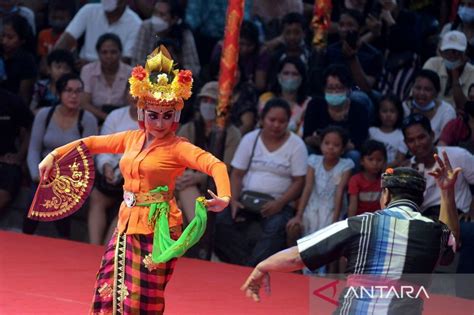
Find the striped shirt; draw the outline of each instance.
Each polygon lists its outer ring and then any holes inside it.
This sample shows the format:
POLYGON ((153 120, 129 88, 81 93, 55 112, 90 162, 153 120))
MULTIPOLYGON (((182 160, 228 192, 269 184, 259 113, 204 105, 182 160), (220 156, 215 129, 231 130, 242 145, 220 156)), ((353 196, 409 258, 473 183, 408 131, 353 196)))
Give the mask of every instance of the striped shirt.
POLYGON ((342 256, 346 257, 348 262, 346 273, 351 274, 348 278, 346 287, 340 295, 338 308, 335 314, 371 314, 376 310, 376 314, 413 314, 406 309, 419 313, 423 306, 423 302, 420 298, 412 299, 393 298, 393 291, 389 297, 380 291, 381 296, 360 296, 355 288, 378 288, 377 286, 395 282, 398 287, 405 282, 419 286, 425 286, 429 285, 432 273, 437 263, 444 264, 449 264, 454 256, 451 247, 453 237, 451 232, 445 224, 428 218, 421 215, 419 207, 410 200, 403 199, 391 202, 386 209, 371 213, 367 213, 340 221, 303 238, 298 241, 298 250, 305 265, 312 270, 316 269, 342 256))
POLYGON ((298 240, 298 248, 303 261, 308 268, 314 270, 332 261, 341 256, 345 256, 348 261, 347 272, 351 274, 360 274, 400 276, 407 273, 431 273, 441 257, 445 257, 441 263, 446 264, 449 251, 448 242, 451 233, 446 225, 428 218, 421 215, 419 208, 414 202, 405 199, 395 201, 389 204, 388 208, 372 213, 367 213, 346 219, 335 223, 310 235, 298 240))

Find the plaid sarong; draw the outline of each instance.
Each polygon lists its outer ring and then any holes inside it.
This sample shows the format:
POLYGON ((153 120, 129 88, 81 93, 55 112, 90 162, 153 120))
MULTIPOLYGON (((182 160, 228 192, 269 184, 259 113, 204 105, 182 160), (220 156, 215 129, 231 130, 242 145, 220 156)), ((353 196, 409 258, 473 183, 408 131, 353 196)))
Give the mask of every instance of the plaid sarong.
MULTIPOLYGON (((151 272, 146 268, 143 262, 144 257, 152 252, 153 234, 145 235, 132 234, 132 235, 119 234, 115 232, 107 247, 98 272, 95 286, 91 314, 162 314, 164 310, 164 290, 173 272, 176 259, 160 264, 151 272)), ((170 229, 171 237, 176 240, 181 233, 181 227, 170 229)))

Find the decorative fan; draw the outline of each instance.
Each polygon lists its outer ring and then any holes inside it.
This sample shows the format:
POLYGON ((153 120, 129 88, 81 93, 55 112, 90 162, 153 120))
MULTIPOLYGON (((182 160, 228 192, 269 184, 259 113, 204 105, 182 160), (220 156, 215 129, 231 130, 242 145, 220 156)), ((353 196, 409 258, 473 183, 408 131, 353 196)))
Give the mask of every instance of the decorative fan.
POLYGON ((76 212, 83 204, 89 195, 92 189, 95 175, 93 158, 85 144, 82 142, 56 161, 51 172, 50 177, 46 180, 41 180, 28 213, 28 217, 39 221, 52 221, 64 218, 76 212))

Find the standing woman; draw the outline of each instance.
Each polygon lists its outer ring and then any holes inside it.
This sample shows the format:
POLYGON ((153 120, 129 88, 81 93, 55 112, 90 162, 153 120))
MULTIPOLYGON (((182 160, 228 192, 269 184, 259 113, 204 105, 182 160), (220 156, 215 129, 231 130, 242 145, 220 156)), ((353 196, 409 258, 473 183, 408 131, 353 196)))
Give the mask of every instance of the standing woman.
POLYGON ((172 245, 162 252, 159 245, 165 244, 184 245, 184 249, 189 248, 188 242, 194 242, 199 236, 199 230, 185 230, 181 239, 182 215, 174 199, 175 181, 188 167, 212 176, 216 184, 218 196, 210 192, 212 198, 205 203, 208 210, 218 212, 228 205, 230 198, 230 185, 225 164, 205 151, 176 136, 175 132, 185 100, 191 96, 192 74, 187 70, 182 71, 174 70, 174 64, 164 48, 148 57, 145 69, 140 66, 135 67, 130 78, 131 94, 138 98, 138 117, 140 130, 126 131, 109 135, 87 137, 56 149, 41 162, 39 167, 42 178, 48 178, 55 161, 82 142, 92 154, 103 153, 124 153, 120 163, 120 168, 124 178, 124 201, 120 206, 117 229, 106 249, 98 274, 91 314, 98 314, 162 314, 164 310, 164 290, 173 272, 176 258, 184 253, 172 245), (170 255, 163 259, 164 254, 170 255))
MULTIPOLYGON (((56 83, 56 90, 60 99, 60 103, 52 107, 45 107, 40 109, 35 117, 32 129, 27 158, 28 168, 34 185, 37 186, 40 180, 40 174, 38 170, 38 163, 57 147, 81 138, 85 136, 89 136, 98 134, 98 128, 97 121, 92 114, 80 108, 80 102, 83 91, 83 84, 78 75, 71 73, 62 75, 56 83)), ((69 217, 57 222, 57 226, 59 233, 62 237, 69 238, 70 236, 69 217)), ((39 222, 28 219, 24 219, 23 232, 29 234, 33 234, 39 222)))
POLYGON ((175 49, 173 57, 182 67, 188 69, 198 76, 201 67, 199 58, 193 34, 184 22, 184 11, 178 0, 157 0, 155 4, 151 18, 143 21, 137 35, 134 52, 133 64, 143 64, 146 60, 147 54, 156 46, 158 42, 172 42, 175 49))
POLYGON ((308 104, 311 99, 307 94, 306 86, 307 82, 307 72, 305 64, 298 57, 287 57, 280 62, 277 69, 278 73, 276 78, 271 78, 273 82, 270 88, 271 91, 265 93, 260 96, 259 105, 261 111, 268 100, 272 98, 282 98, 290 104, 291 114, 290 120, 288 126, 289 130, 294 132, 302 137, 305 112, 308 104))
POLYGON ((97 39, 96 48, 99 58, 99 60, 88 64, 83 67, 81 71, 81 78, 84 83, 84 92, 82 102, 83 108, 91 112, 101 121, 105 120, 106 116, 113 110, 123 106, 127 104, 126 95, 127 80, 130 75, 132 68, 122 61, 122 44, 120 38, 116 35, 112 33, 105 33, 97 39))

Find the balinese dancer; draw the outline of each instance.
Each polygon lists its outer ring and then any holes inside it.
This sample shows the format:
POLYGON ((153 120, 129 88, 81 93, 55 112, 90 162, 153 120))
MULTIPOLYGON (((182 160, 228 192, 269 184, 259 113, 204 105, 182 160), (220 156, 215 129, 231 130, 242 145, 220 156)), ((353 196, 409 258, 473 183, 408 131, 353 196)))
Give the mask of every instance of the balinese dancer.
POLYGON ((56 160, 63 156, 72 149, 84 144, 91 154, 106 153, 123 153, 119 166, 124 178, 124 200, 121 204, 116 232, 108 244, 97 276, 91 314, 162 314, 164 310, 164 290, 172 275, 176 259, 198 240, 205 228, 206 210, 219 212, 228 205, 230 198, 230 185, 225 164, 209 153, 193 145, 184 139, 175 135, 184 101, 191 96, 192 76, 191 71, 174 69, 174 62, 162 46, 148 57, 145 68, 138 66, 134 68, 130 80, 130 93, 138 99, 138 118, 141 130, 127 131, 109 135, 87 137, 58 148, 44 158, 39 165, 40 175, 44 179, 48 178, 56 160), (194 169, 213 177, 217 188, 217 195, 210 191, 211 200, 201 199, 196 200, 196 217, 182 233, 182 214, 178 208, 173 194, 175 187, 175 179, 183 173, 186 168, 194 169))

